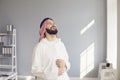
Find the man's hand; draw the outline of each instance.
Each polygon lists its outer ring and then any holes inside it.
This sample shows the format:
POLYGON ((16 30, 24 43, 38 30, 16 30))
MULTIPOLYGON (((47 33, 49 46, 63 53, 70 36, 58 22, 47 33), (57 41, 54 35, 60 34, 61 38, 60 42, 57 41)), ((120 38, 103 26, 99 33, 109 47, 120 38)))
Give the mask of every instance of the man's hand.
POLYGON ((65 72, 65 68, 58 68, 58 76, 60 76, 65 72))
POLYGON ((59 76, 63 74, 65 71, 66 64, 65 64, 64 60, 60 59, 57 59, 56 62, 56 64, 58 68, 58 74, 59 76))
POLYGON ((58 68, 64 68, 65 67, 65 63, 63 59, 57 59, 56 62, 56 66, 57 64, 58 68))

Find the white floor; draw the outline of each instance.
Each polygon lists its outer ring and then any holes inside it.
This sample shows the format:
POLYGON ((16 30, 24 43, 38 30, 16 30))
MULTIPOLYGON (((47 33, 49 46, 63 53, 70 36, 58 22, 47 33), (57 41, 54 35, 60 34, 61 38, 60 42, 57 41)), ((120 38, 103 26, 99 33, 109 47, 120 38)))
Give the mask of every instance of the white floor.
MULTIPOLYGON (((29 76, 18 76, 18 80, 34 80, 33 77, 29 76)), ((97 80, 97 78, 83 78, 85 79, 73 78, 73 77, 69 79, 71 80, 97 80)))
POLYGON ((77 78, 72 78, 69 80, 97 80, 97 78, 85 78, 81 79, 77 78))

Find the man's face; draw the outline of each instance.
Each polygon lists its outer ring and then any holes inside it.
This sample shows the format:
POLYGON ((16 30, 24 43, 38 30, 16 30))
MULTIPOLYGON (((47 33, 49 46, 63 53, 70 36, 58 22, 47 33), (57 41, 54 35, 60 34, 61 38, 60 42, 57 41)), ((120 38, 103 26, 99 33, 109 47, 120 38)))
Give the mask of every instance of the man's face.
POLYGON ((47 20, 46 31, 47 33, 53 35, 57 34, 58 31, 56 26, 53 20, 47 20))

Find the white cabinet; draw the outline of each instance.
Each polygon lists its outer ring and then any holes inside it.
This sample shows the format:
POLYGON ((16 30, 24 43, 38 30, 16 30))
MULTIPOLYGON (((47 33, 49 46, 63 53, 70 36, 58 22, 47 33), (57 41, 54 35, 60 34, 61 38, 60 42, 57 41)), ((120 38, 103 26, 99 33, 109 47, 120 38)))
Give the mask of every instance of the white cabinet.
POLYGON ((13 28, 13 30, 9 32, 9 31, 4 32, 6 33, 0 33, 0 80, 2 79, 3 80, 17 80, 17 63, 16 48, 16 29, 13 28))

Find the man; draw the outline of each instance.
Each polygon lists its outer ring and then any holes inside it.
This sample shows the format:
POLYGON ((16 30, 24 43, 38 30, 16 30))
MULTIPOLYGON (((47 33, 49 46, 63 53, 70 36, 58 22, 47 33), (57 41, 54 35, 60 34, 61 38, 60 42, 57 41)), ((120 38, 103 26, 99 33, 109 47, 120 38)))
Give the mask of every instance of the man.
POLYGON ((37 80, 69 80, 69 78, 67 74, 67 70, 68 71, 70 67, 69 58, 65 47, 63 43, 57 36, 57 32, 58 32, 57 28, 53 19, 49 18, 46 18, 41 22, 40 27, 40 40, 39 42, 35 47, 33 52, 32 65, 31 71, 33 75, 37 77, 37 80))

